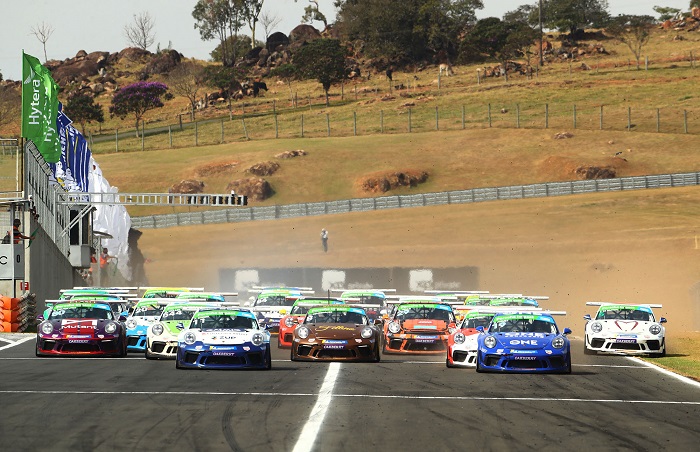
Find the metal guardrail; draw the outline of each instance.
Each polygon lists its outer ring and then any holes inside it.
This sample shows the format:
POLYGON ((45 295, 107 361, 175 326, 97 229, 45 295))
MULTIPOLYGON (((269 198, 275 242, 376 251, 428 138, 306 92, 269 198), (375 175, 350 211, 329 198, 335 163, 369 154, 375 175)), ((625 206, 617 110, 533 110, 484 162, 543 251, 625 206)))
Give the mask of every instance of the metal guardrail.
POLYGON ((334 201, 258 207, 239 207, 232 209, 132 217, 132 227, 141 229, 174 227, 179 226, 279 219, 388 209, 459 204, 504 200, 572 195, 590 193, 677 187, 700 185, 700 172, 683 173, 594 180, 573 181, 485 188, 445 192, 352 199, 334 201))

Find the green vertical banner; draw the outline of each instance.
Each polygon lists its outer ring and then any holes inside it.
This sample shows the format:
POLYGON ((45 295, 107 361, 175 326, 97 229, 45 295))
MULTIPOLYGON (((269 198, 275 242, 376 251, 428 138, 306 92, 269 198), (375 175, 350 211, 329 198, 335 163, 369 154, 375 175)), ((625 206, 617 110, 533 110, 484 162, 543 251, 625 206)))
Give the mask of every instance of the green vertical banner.
POLYGON ((58 86, 52 78, 49 70, 42 65, 38 59, 30 55, 23 53, 22 116, 22 136, 33 141, 37 147, 47 163, 55 163, 59 161, 61 156, 61 148, 57 128, 58 98, 57 100, 58 86))

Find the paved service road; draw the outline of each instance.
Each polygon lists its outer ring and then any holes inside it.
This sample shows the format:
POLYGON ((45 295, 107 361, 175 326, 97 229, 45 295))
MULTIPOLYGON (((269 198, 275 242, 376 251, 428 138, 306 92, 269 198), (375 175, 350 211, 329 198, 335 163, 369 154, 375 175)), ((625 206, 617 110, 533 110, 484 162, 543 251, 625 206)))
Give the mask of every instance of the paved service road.
POLYGON ((301 363, 288 361, 289 351, 274 348, 272 371, 220 371, 176 370, 173 361, 150 361, 132 353, 126 358, 35 358, 33 335, 0 335, 0 449, 13 451, 150 450, 318 451, 533 450, 694 450, 700 440, 700 384, 688 383, 624 356, 583 356, 581 341, 573 341, 573 375, 526 375, 478 374, 469 369, 446 369, 444 356, 383 356, 381 363, 301 363))

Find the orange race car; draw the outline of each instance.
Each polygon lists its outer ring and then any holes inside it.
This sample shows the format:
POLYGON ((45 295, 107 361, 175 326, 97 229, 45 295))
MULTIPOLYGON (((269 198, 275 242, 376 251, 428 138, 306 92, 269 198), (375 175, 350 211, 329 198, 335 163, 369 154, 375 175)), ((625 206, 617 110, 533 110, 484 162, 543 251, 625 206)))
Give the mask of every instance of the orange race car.
POLYGON ((388 319, 384 324, 383 353, 392 353, 433 354, 446 353, 448 336, 456 330, 456 319, 451 305, 443 302, 437 297, 401 297, 393 309, 388 319))

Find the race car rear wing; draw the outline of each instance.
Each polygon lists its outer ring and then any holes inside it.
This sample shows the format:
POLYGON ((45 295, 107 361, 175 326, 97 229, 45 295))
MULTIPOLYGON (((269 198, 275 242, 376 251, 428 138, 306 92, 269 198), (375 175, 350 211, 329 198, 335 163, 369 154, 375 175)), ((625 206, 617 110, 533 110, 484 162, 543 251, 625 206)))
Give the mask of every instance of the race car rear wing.
POLYGON ((661 304, 637 304, 625 303, 603 302, 586 302, 586 305, 593 306, 601 306, 616 305, 636 307, 661 308, 664 306, 661 304))
POLYGON ((260 292, 268 290, 285 290, 296 291, 304 293, 314 293, 314 289, 311 287, 297 287, 275 286, 253 286, 247 290, 250 292, 260 292))
POLYGON ((372 292, 372 291, 376 292, 391 293, 395 293, 397 289, 380 289, 382 288, 377 289, 373 288, 361 289, 345 289, 341 288, 339 289, 331 289, 328 291, 335 293, 339 293, 351 291, 361 291, 372 292))
POLYGON ((511 298, 522 298, 538 300, 548 300, 550 296, 536 296, 520 294, 489 294, 481 297, 488 299, 511 298))
POLYGON ((454 296, 463 296, 474 295, 489 294, 489 291, 481 291, 477 290, 471 291, 462 291, 440 290, 425 290, 424 293, 429 294, 433 294, 437 295, 442 294, 450 294, 454 296))
MULTIPOLYGON (((207 292, 208 294, 215 295, 220 295, 224 297, 236 297, 238 296, 238 292, 207 292)), ((166 292, 166 295, 169 297, 177 298, 179 294, 186 293, 190 293, 198 296, 204 294, 197 292, 166 292)), ((184 297, 180 299, 187 299, 184 297)))
POLYGON ((453 304, 452 308, 456 311, 476 311, 480 313, 500 313, 504 312, 508 313, 517 312, 544 312, 542 308, 533 308, 514 306, 495 307, 485 306, 459 305, 455 307, 453 304))

